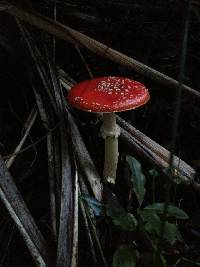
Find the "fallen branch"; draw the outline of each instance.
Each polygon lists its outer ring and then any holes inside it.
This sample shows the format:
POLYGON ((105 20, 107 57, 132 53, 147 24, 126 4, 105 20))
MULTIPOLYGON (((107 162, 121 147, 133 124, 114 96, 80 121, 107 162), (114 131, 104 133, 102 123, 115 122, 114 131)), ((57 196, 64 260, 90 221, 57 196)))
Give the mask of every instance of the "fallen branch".
MULTIPOLYGON (((60 23, 41 15, 32 12, 26 11, 13 5, 10 5, 2 11, 14 16, 20 18, 20 19, 45 31, 52 35, 77 45, 85 47, 91 51, 101 56, 109 59, 119 64, 127 67, 133 70, 154 81, 164 85, 169 88, 178 88, 179 82, 172 78, 140 62, 117 51, 93 39, 82 33, 60 23)), ((188 86, 183 84, 182 87, 184 90, 192 94, 192 95, 200 97, 200 92, 199 92, 188 86)))

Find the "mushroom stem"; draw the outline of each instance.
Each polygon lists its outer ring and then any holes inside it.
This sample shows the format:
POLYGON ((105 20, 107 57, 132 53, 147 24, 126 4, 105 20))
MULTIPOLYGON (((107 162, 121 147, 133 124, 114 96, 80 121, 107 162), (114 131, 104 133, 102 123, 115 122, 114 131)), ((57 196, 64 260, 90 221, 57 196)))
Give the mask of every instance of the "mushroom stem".
POLYGON ((105 140, 105 151, 104 166, 103 175, 104 179, 109 182, 115 184, 117 167, 118 161, 118 137, 120 133, 119 127, 117 126, 116 121, 116 117, 115 113, 104 113, 103 116, 103 122, 100 131, 101 135, 105 140))

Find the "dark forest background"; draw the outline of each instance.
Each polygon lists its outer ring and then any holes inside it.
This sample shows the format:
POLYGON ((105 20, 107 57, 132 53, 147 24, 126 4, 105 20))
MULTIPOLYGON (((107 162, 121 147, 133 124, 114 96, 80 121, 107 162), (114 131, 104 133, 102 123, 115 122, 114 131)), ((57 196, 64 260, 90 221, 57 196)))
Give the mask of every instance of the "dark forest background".
POLYGON ((134 0, 130 1, 114 0, 89 1, 77 0, 46 0, 24 1, 0 1, 0 140, 1 168, 0 180, 0 266, 18 266, 105 266, 199 266, 200 238, 200 208, 199 181, 200 159, 199 155, 200 139, 199 73, 200 65, 200 1, 162 0, 134 0), (115 194, 114 200, 110 195, 108 204, 97 200, 85 173, 84 164, 76 149, 77 145, 69 115, 73 115, 74 122, 80 132, 84 145, 88 150, 98 175, 102 175, 104 151, 104 143, 98 135, 100 120, 95 115, 73 109, 67 103, 67 92, 72 84, 95 77, 120 76, 139 81, 149 88, 151 99, 145 106, 136 110, 117 114, 124 120, 163 147, 170 151, 174 142, 174 153, 190 166, 193 173, 192 177, 185 176, 187 181, 178 180, 179 172, 167 173, 159 163, 155 164, 151 158, 122 139, 119 144, 120 156, 117 180, 115 187, 109 187, 109 195, 115 194), (22 18, 13 10, 13 6, 19 10, 25 11, 38 17, 38 22, 41 15, 51 20, 52 24, 57 21, 74 29, 160 72, 178 81, 177 86, 152 78, 150 73, 144 73, 111 60, 93 51, 82 43, 73 40, 69 42, 34 26, 30 17, 22 18), (142 167, 137 169, 135 174, 137 179, 145 174, 146 182, 137 190, 132 184, 131 168, 126 159, 127 155, 136 159, 142 167), (147 206, 156 203, 164 203, 164 210, 149 215, 147 222, 141 218, 142 210, 147 206), (75 215, 78 191, 76 173, 79 178, 79 210, 77 214, 79 225, 78 245, 73 245, 73 232, 77 219, 75 215), (138 204, 137 194, 141 193, 143 185, 146 191, 142 206, 138 204), (162 227, 164 221, 172 225, 168 233, 162 233, 162 227), (167 214, 167 205, 173 205, 174 209, 171 213, 167 214), (186 91, 181 84, 189 86, 194 92, 186 91), (151 230, 142 228, 149 221, 151 230), (24 143, 18 151, 14 151, 20 142, 24 143), (41 257, 44 261, 43 265, 36 261, 41 257), (24 233, 31 233, 24 242, 24 233), (33 243, 32 249, 27 244, 31 239, 33 243), (7 163, 14 154, 13 163, 7 163), (36 247, 36 256, 34 257, 33 247, 36 247), (130 213, 135 217, 130 220, 130 213), (160 227, 161 232, 154 231, 160 227), (76 260, 73 264, 72 254, 76 260), (175 211, 175 206, 181 210, 175 211), (22 222, 20 226, 15 223, 22 222), (24 202, 28 209, 24 208, 24 202))

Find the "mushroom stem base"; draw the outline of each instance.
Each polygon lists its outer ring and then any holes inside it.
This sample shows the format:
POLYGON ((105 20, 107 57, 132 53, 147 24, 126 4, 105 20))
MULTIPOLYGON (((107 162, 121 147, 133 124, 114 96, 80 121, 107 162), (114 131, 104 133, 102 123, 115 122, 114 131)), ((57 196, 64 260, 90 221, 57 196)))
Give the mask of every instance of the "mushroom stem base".
POLYGON ((118 137, 120 133, 120 128, 117 126, 116 121, 116 116, 114 113, 110 113, 106 114, 107 113, 103 114, 103 122, 100 131, 101 136, 105 139, 105 150, 104 167, 103 176, 104 178, 107 182, 115 184, 117 167, 118 161, 118 137))
POLYGON ((114 184, 115 184, 116 177, 116 173, 118 162, 118 139, 115 137, 107 137, 105 140, 105 156, 104 167, 104 171, 103 175, 107 182, 114 184))

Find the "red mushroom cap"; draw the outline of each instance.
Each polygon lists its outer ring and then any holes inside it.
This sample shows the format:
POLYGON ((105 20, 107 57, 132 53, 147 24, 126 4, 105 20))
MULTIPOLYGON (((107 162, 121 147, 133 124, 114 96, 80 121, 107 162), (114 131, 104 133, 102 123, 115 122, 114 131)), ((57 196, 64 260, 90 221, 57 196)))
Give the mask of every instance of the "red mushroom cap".
POLYGON ((82 110, 92 112, 101 112, 105 113, 118 112, 134 109, 146 103, 150 98, 148 90, 144 85, 136 81, 131 80, 127 78, 117 77, 103 77, 97 78, 91 80, 87 80, 79 83, 72 87, 68 95, 68 99, 70 104, 75 107, 82 110))

